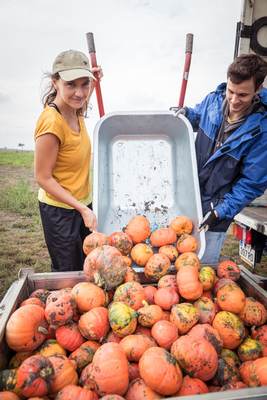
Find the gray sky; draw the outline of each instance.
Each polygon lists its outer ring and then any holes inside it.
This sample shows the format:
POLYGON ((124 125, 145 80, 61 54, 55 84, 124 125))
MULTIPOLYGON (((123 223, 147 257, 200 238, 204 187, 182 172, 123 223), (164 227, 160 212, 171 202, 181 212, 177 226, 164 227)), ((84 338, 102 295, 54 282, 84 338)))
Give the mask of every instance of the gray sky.
MULTIPOLYGON (((75 49, 88 54, 86 38, 86 32, 93 32, 95 41, 97 60, 102 67, 105 75, 101 84, 105 113, 120 111, 153 110, 165 110, 178 104, 185 58, 185 42, 187 33, 194 33, 193 53, 185 101, 186 105, 192 106, 201 101, 206 94, 216 88, 218 84, 224 81, 228 65, 233 61, 236 25, 240 20, 242 0, 97 0, 8 0, 0 0, 0 31, 1 37, 0 52, 1 56, 0 73, 0 148, 6 147, 18 149, 18 144, 23 142, 25 150, 34 150, 33 136, 37 120, 42 110, 40 99, 43 71, 50 71, 55 57, 64 50, 75 49)), ((98 108, 95 93, 90 101, 94 107, 85 123, 92 140, 94 127, 99 119, 98 108)))

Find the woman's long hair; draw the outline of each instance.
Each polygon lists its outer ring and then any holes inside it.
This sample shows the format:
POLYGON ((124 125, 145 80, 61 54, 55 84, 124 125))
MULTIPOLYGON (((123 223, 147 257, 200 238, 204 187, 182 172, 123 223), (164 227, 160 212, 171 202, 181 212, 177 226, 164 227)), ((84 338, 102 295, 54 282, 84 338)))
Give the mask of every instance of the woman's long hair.
MULTIPOLYGON (((55 100, 57 94, 57 90, 54 87, 52 82, 52 78, 53 78, 59 81, 60 77, 59 73, 51 74, 53 73, 45 72, 44 77, 43 76, 42 81, 45 79, 49 79, 49 80, 44 87, 43 93, 42 93, 41 97, 41 101, 44 107, 44 108, 55 100)), ((81 108, 77 110, 77 114, 78 116, 82 116, 87 119, 87 110, 88 108, 92 108, 87 99, 81 108)))

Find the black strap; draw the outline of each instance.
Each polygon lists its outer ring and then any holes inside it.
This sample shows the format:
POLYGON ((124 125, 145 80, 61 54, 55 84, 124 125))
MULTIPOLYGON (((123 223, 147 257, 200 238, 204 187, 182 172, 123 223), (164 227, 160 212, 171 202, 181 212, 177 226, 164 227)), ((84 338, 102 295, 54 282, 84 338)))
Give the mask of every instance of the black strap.
POLYGON ((50 102, 49 107, 55 108, 57 112, 61 114, 61 113, 58 107, 55 103, 51 103, 50 102))

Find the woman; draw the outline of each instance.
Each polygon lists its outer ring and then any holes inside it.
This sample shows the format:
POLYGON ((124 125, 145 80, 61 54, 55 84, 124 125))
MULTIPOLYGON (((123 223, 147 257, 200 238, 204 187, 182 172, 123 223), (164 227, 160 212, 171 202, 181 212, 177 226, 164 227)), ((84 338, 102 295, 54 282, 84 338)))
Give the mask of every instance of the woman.
POLYGON ((51 268, 52 272, 82 270, 85 256, 82 247, 84 238, 92 231, 97 229, 97 220, 92 208, 92 200, 90 176, 91 143, 83 119, 86 114, 86 110, 95 85, 94 73, 98 74, 99 80, 103 75, 101 67, 90 69, 89 60, 83 53, 73 50, 69 50, 58 55, 53 64, 53 72, 49 75, 51 79, 50 87, 43 96, 44 109, 38 120, 35 132, 35 180, 40 187, 38 196, 40 211, 46 242, 51 259, 51 268))

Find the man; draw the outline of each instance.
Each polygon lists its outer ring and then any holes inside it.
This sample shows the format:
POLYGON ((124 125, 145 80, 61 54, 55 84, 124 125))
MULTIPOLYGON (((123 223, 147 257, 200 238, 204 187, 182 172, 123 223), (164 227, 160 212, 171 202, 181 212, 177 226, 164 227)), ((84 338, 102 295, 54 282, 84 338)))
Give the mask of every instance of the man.
POLYGON ((217 87, 216 91, 208 94, 204 100, 193 108, 185 107, 177 110, 176 115, 183 114, 188 118, 197 134, 195 145, 202 205, 204 218, 199 226, 198 231, 204 230, 206 234, 206 249, 200 263, 207 263, 218 262, 222 245, 227 236, 227 230, 235 215, 256 198, 262 195, 267 187, 267 91, 263 86, 264 79, 267 74, 267 64, 263 58, 255 54, 243 54, 235 59, 228 69, 227 74, 227 84, 223 83, 217 87))

